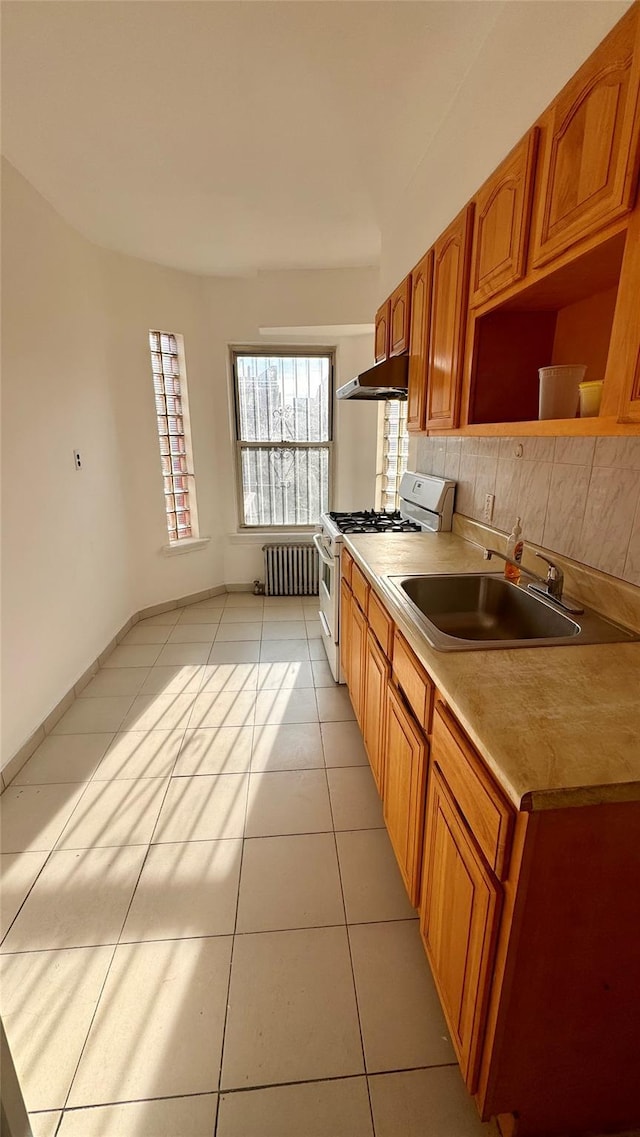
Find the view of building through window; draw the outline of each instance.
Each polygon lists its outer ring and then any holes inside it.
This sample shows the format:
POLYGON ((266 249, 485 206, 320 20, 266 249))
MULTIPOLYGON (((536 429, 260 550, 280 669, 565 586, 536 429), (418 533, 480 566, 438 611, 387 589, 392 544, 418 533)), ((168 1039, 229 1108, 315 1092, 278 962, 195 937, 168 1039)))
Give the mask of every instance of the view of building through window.
POLYGON ((303 353, 233 352, 235 386, 238 462, 241 496, 241 523, 246 526, 310 526, 318 523, 321 513, 329 509, 332 423, 331 414, 333 360, 330 352, 314 353, 308 349, 303 353))
POLYGON ((378 479, 378 504, 380 509, 393 510, 398 509, 399 499, 399 489, 401 478, 407 467, 409 436, 407 430, 407 402, 398 400, 389 400, 384 403, 384 411, 382 431, 382 464, 378 479))
POLYGON ((174 334, 152 330, 149 334, 149 339, 164 490, 168 534, 170 543, 197 535, 193 466, 188 426, 188 409, 185 373, 181 374, 179 337, 174 334))

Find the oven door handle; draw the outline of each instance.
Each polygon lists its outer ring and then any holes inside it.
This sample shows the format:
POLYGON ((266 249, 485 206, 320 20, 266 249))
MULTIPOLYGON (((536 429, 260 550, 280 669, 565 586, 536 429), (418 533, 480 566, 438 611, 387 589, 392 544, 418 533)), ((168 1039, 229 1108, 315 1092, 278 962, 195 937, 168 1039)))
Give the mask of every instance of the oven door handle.
POLYGON ((318 613, 321 624, 323 628, 324 634, 327 638, 332 638, 330 629, 326 618, 323 612, 321 611, 318 613))
POLYGON ((321 534, 315 532, 312 537, 313 542, 323 563, 329 567, 334 567, 334 558, 327 554, 321 539, 321 534))

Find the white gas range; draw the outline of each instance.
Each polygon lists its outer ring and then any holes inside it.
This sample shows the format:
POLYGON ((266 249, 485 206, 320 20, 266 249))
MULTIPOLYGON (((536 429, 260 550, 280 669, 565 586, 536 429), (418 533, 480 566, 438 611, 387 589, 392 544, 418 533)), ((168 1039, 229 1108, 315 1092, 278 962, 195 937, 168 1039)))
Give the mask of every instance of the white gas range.
POLYGON ((339 648, 340 624, 340 554, 344 535, 370 533, 438 532, 451 530, 456 482, 441 478, 406 471, 402 478, 400 488, 400 509, 394 512, 364 511, 348 513, 332 512, 321 515, 321 530, 312 537, 320 558, 319 608, 323 642, 332 674, 337 682, 344 682, 340 669, 339 648))

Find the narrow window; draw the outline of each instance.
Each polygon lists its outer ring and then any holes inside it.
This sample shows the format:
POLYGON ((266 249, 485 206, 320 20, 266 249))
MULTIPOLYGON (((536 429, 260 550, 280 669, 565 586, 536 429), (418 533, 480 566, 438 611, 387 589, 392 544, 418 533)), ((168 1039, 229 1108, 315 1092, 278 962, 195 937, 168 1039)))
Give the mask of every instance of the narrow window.
POLYGON ((318 523, 321 513, 329 510, 332 430, 332 399, 333 357, 331 352, 308 349, 277 351, 251 349, 233 352, 236 413, 237 462, 241 525, 247 527, 309 527, 318 523))
POLYGON ((149 337, 158 433, 159 439, 168 535, 171 543, 198 536, 194 475, 189 424, 186 375, 182 337, 172 333, 150 330, 149 337))
POLYGON ((380 448, 381 454, 378 477, 378 508, 389 510, 397 510, 399 503, 399 490, 401 478, 407 467, 409 438, 407 430, 407 401, 389 400, 384 402, 382 415, 380 448))

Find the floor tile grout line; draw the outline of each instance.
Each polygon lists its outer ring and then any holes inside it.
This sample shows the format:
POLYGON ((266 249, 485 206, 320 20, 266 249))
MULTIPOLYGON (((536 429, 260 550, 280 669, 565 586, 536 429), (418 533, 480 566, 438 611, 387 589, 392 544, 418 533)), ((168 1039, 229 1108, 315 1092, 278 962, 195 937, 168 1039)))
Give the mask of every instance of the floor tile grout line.
MULTIPOLYGON (((345 928, 394 923, 409 923, 418 922, 418 916, 401 918, 359 921, 345 921, 334 923, 251 929, 235 931, 204 933, 181 936, 154 936, 143 939, 117 940, 91 944, 74 944, 46 946, 0 953, 0 958, 9 958, 17 956, 42 954, 54 951, 72 951, 95 950, 105 947, 131 946, 150 943, 189 942, 195 940, 220 939, 268 934, 321 930, 329 928, 345 928)), ((307 836, 308 834, 296 835, 291 836, 307 836)))
POLYGON ((457 1062, 437 1063, 429 1065, 407 1066, 369 1072, 327 1076, 316 1078, 263 1083, 255 1085, 233 1086, 219 1091, 213 1090, 205 1090, 181 1094, 162 1094, 150 1097, 121 1099, 70 1106, 48 1108, 29 1111, 29 1116, 36 1116, 58 1111, 69 1114, 128 1105, 145 1104, 152 1102, 189 1100, 194 1098, 213 1097, 220 1098, 224 1095, 260 1092, 266 1090, 327 1083, 355 1081, 359 1079, 383 1078, 397 1074, 409 1073, 457 1067, 457 1062))
MULTIPOLYGON (((12 852, 16 855, 26 852, 46 852, 47 855, 40 870, 31 885, 18 910, 2 938, 0 942, 1 947, 19 916, 38 879, 48 863, 52 855, 57 849, 57 845, 86 792, 89 782, 87 782, 74 807, 69 816, 63 824, 53 845, 49 850, 19 850, 15 851, 7 850, 3 850, 2 856, 12 852)), ((47 783, 50 784, 68 784, 72 785, 77 783, 47 783)))
MULTIPOLYGON (((248 817, 249 803, 250 775, 246 795, 243 822, 243 834, 241 848, 240 864, 238 876, 234 922, 230 955, 224 1018, 221 1039, 217 1089, 218 1094, 215 1121, 213 1132, 213 1137, 217 1137, 220 1112, 219 1105, 226 1038, 230 999, 231 984, 235 944, 237 929, 240 893, 242 882, 242 875, 244 856, 245 837, 248 817)), ((253 755, 253 748, 255 732, 255 723, 252 727, 251 756, 253 755)))
MULTIPOLYGON (((113 949, 111 956, 89 1025, 80 1053, 69 1084, 63 1109, 66 1107, 86 1049, 89 1037, 98 1012, 107 982, 110 975, 118 948, 118 942, 113 949)), ((142 870, 147 860, 151 846, 151 838, 148 843, 139 874, 131 896, 126 915, 120 930, 121 934, 138 885, 142 870)), ((171 776, 169 776, 165 790, 151 835, 155 832, 159 816, 171 783, 171 776)), ((176 767, 177 755, 172 769, 176 767)))
MULTIPOLYGON (((367 1064, 361 1015, 355 973, 347 916, 346 904, 338 846, 329 779, 328 770, 325 763, 325 772, 331 813, 333 825, 333 832, 334 842, 345 922, 345 929, 354 996, 360 1041, 363 1068, 366 1077, 367 1064)), ((375 1128, 370 1090, 368 1080, 366 1084, 372 1130, 375 1134, 375 1128)), ((324 752, 324 740, 323 742, 323 754, 324 752)))

